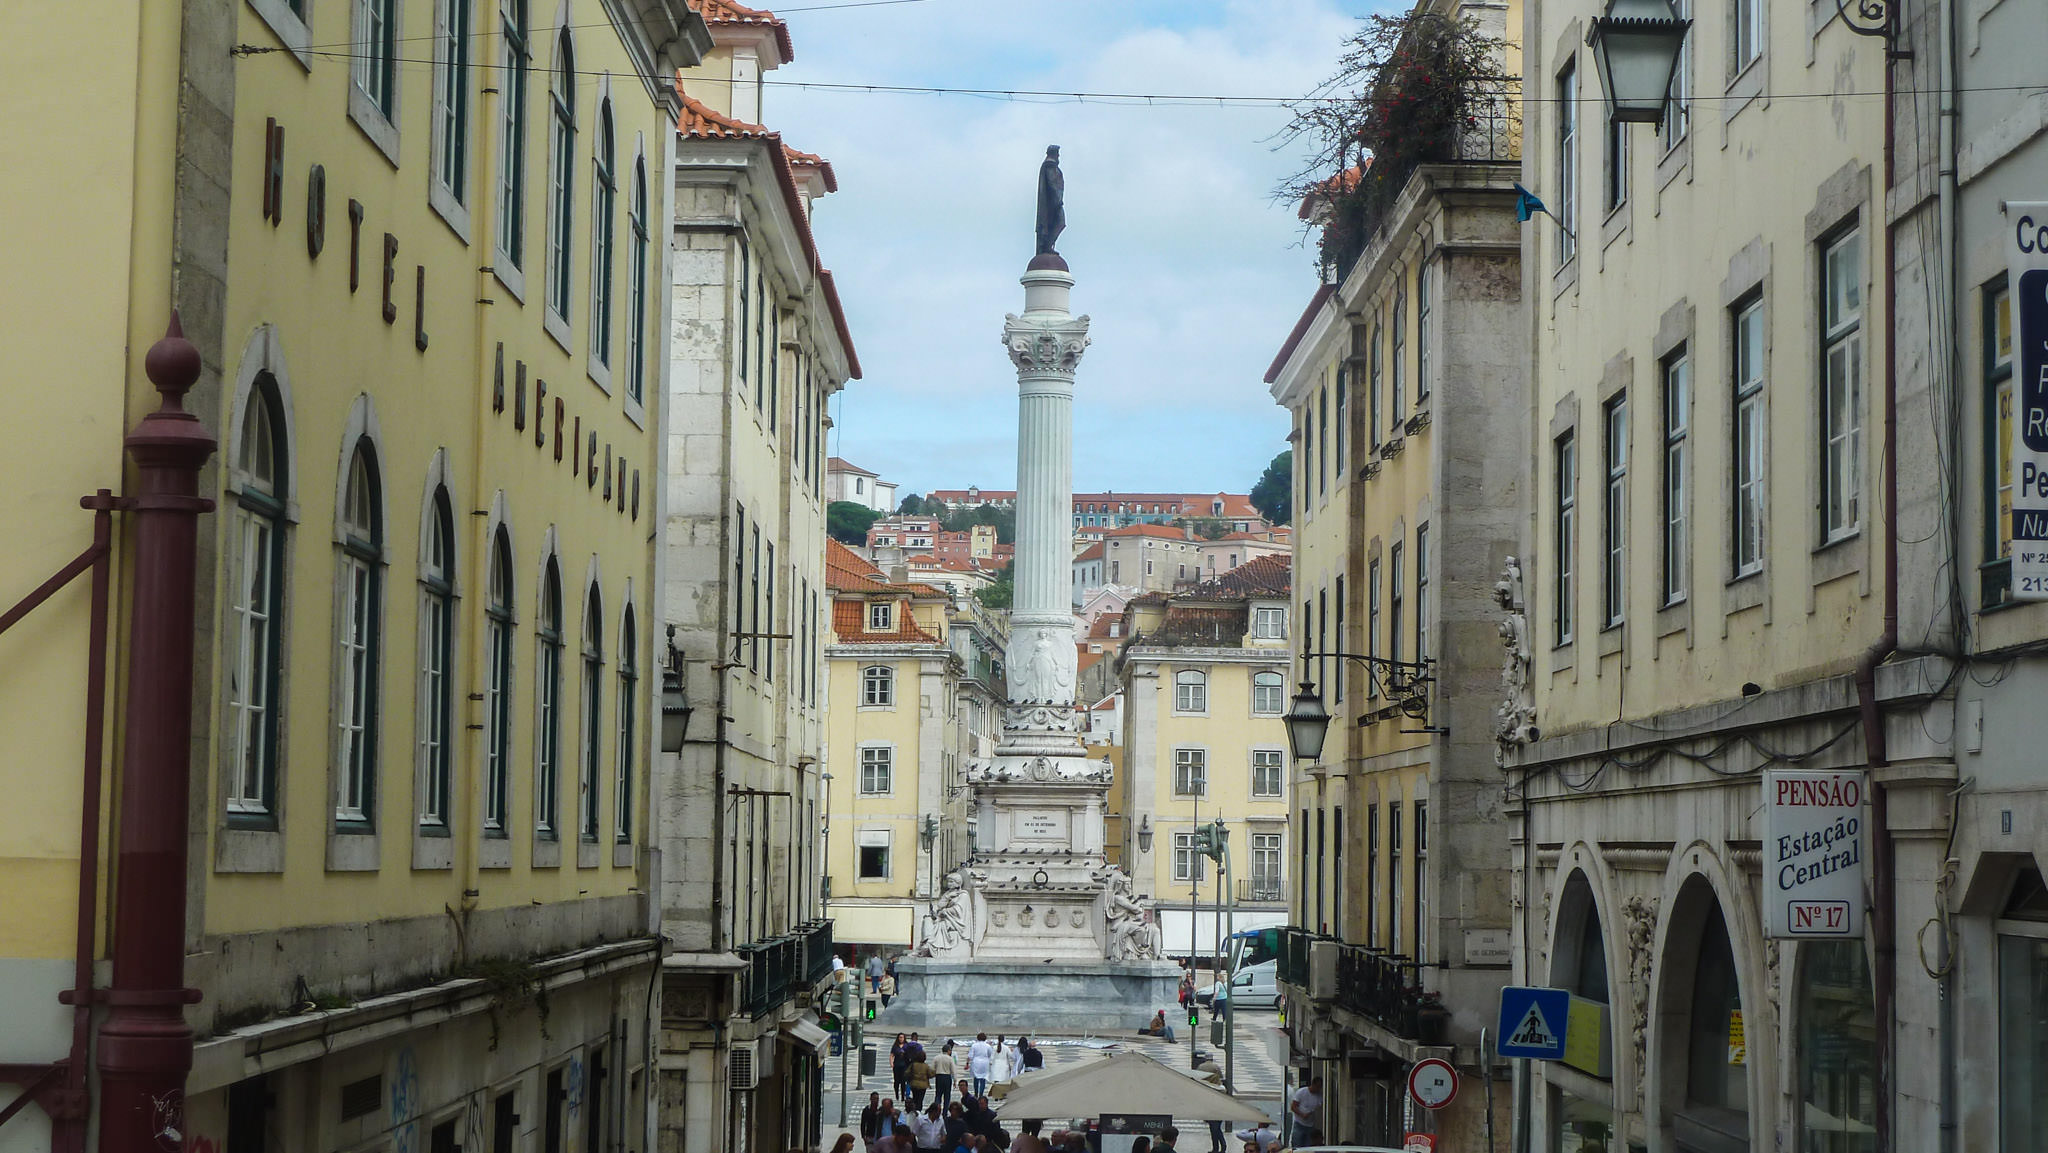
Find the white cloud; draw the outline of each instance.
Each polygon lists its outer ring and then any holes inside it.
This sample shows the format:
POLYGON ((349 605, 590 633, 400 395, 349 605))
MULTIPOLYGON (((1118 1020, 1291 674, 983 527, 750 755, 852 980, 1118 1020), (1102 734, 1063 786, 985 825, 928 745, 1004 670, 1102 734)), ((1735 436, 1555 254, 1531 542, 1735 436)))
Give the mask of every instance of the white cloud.
MULTIPOLYGON (((1076 273, 1075 308, 1093 316, 1092 343, 1077 380, 1075 485, 1080 488, 1246 490, 1284 441, 1286 422, 1260 378, 1316 283, 1293 210, 1269 195, 1296 158, 1272 147, 1286 110, 852 93, 781 86, 769 89, 768 119, 793 144, 833 159, 842 190, 819 203, 815 224, 826 263, 835 269, 867 379, 851 383, 835 408, 837 452, 900 481, 904 492, 954 486, 1010 487, 1014 474, 1015 378, 998 340, 1003 315, 1022 306, 1017 278, 1031 254, 1036 171, 1046 143, 1061 144, 1069 225, 1059 247, 1076 273)), ((788 14, 798 59, 770 80, 1090 91, 1286 96, 1306 92, 1329 71, 1354 21, 1331 0, 1204 5, 1130 0, 934 0, 930 3, 788 14)))

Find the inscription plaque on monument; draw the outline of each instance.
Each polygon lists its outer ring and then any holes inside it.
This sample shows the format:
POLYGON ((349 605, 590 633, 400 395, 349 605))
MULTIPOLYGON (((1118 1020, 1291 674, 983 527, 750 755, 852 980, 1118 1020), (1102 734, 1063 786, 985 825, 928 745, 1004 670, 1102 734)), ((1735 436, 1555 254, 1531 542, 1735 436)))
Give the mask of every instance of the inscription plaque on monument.
POLYGON ((1019 812, 1016 818, 1015 835, 1021 839, 1065 840, 1068 836, 1068 813, 1056 810, 1030 810, 1019 812))

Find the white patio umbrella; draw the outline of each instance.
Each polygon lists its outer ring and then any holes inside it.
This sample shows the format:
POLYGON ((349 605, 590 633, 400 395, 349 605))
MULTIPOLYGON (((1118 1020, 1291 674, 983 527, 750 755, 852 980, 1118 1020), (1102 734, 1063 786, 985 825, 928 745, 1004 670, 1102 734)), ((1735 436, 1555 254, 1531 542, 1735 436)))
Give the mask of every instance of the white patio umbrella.
POLYGON ((1191 1119, 1234 1121, 1270 1121, 1268 1114, 1143 1053, 1126 1050, 1019 1084, 1000 1104, 1003 1118, 1080 1118, 1111 1114, 1159 1114, 1191 1119))

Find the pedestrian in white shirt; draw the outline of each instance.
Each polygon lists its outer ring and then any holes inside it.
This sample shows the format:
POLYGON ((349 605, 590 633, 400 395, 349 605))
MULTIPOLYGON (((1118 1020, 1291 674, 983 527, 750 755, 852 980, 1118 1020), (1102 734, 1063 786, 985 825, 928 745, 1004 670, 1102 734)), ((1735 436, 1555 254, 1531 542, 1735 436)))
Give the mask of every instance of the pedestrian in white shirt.
POLYGON ((1289 1112, 1292 1118, 1292 1144, 1298 1146, 1320 1144, 1322 1127, 1323 1083, 1320 1076, 1313 1076, 1306 1085, 1296 1090, 1289 1103, 1289 1112))
POLYGON ((990 1080, 992 1084, 1000 1084, 1012 1080, 1016 1063, 1014 1059, 1015 1051, 1004 1035, 999 1035, 994 1044, 991 1060, 990 1080))
POLYGON ((1279 1140, 1279 1136, 1268 1123, 1262 1123, 1255 1127, 1239 1131, 1235 1134, 1239 1140, 1254 1142, 1257 1149, 1264 1150, 1279 1140))
POLYGON ((938 1153, 943 1149, 945 1134, 945 1124, 941 1108, 935 1103, 929 1106, 925 1113, 916 1118, 912 1125, 913 1140, 919 1153, 938 1153))
POLYGON ((985 1097, 988 1089, 994 1050, 987 1037, 985 1032, 980 1032, 969 1048, 969 1073, 974 1085, 973 1097, 985 1097))

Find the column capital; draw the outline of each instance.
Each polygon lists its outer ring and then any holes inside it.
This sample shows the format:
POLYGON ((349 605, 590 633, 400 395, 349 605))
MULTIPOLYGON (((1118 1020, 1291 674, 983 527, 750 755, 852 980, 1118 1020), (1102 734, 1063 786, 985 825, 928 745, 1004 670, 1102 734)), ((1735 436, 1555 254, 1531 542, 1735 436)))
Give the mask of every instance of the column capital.
POLYGON ((1046 319, 1008 314, 1004 325, 1003 342, 1021 378, 1036 375, 1051 375, 1071 379, 1090 340, 1087 334, 1090 321, 1088 316, 1046 319))

